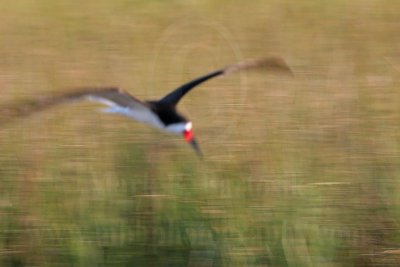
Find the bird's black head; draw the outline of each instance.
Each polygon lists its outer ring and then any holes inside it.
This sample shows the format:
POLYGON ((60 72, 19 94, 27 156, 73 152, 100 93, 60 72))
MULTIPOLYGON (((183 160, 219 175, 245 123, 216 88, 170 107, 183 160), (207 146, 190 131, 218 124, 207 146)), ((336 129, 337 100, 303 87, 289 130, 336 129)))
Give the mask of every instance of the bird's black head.
POLYGON ((187 120, 184 116, 177 112, 175 106, 163 103, 158 101, 148 102, 153 110, 157 115, 161 121, 164 125, 166 131, 177 134, 182 134, 186 142, 189 143, 196 152, 198 156, 202 157, 202 154, 198 144, 194 136, 191 122, 187 120))

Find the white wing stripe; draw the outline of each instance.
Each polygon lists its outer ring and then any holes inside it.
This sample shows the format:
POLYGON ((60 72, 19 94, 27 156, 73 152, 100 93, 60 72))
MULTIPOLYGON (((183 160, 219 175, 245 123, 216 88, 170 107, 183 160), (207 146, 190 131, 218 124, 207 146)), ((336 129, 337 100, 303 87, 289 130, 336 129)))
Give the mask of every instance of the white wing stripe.
POLYGON ((85 97, 87 98, 87 99, 91 101, 98 102, 111 107, 118 105, 115 102, 111 101, 111 100, 96 96, 90 95, 89 95, 85 97))
POLYGON ((110 100, 101 97, 93 96, 87 96, 88 99, 92 101, 99 102, 110 107, 101 111, 108 113, 114 113, 119 114, 150 125, 160 129, 164 129, 164 125, 160 120, 151 110, 144 106, 141 108, 133 108, 125 107, 121 106, 110 100))

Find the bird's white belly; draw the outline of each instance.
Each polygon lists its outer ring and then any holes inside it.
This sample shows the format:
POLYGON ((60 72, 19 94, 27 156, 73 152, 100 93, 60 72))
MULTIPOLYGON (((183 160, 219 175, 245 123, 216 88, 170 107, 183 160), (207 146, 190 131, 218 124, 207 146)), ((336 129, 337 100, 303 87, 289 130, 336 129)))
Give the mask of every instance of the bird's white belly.
POLYGON ((170 133, 177 134, 181 134, 184 130, 188 128, 188 124, 191 129, 191 123, 185 122, 176 123, 165 126, 163 122, 159 118, 158 116, 149 109, 145 108, 135 108, 133 109, 128 107, 124 107, 117 105, 111 101, 108 101, 103 99, 91 98, 91 99, 102 103, 109 106, 108 108, 102 110, 103 112, 108 113, 114 113, 122 115, 131 118, 135 120, 152 126, 170 133))
POLYGON ((143 109, 133 109, 114 105, 104 110, 103 111, 107 113, 113 113, 120 114, 146 124, 150 125, 159 129, 165 129, 165 126, 157 116, 149 110, 143 109))
POLYGON ((182 134, 185 130, 187 126, 187 122, 179 122, 181 123, 177 123, 171 124, 165 127, 165 130, 168 132, 178 134, 182 134))

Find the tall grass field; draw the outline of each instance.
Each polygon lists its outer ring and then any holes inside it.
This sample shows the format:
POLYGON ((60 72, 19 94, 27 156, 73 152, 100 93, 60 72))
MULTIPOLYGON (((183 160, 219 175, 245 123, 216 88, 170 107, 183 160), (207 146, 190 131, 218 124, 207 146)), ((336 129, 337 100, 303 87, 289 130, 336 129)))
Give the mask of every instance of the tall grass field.
POLYGON ((320 267, 400 266, 400 2, 385 0, 325 1, 321 0, 187 1, 99 0, 95 1, 59 0, 2 0, 0 4, 0 86, 0 129, 0 266, 60 266, 157 266, 219 267, 266 266, 320 267), (179 110, 192 120, 195 134, 203 150, 204 160, 199 159, 181 137, 164 133, 123 117, 99 112, 101 105, 84 101, 55 107, 21 118, 11 119, 5 108, 50 95, 70 92, 79 87, 117 86, 142 99, 158 99, 187 81, 222 67, 248 59, 281 56, 293 70, 294 77, 258 70, 242 72, 208 81, 189 93, 179 105, 179 110))

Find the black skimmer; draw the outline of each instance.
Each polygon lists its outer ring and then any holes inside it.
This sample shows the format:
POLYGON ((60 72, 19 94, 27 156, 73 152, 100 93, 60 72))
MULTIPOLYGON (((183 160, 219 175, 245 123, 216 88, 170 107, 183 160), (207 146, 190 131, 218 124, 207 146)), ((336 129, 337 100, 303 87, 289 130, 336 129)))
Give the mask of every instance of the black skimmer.
POLYGON ((202 155, 201 151, 193 133, 192 122, 186 118, 175 109, 180 100, 192 89, 202 83, 210 79, 218 76, 231 74, 244 69, 255 68, 263 68, 284 73, 292 74, 290 69, 283 59, 274 57, 258 60, 251 60, 231 65, 226 67, 209 73, 184 84, 166 95, 159 100, 147 101, 142 101, 122 90, 118 88, 107 87, 103 88, 82 88, 74 92, 33 102, 28 105, 20 107, 14 115, 28 115, 34 111, 38 111, 53 105, 84 99, 99 102, 109 107, 102 111, 109 113, 114 113, 126 116, 135 120, 152 126, 170 133, 182 135, 186 141, 190 144, 200 157, 202 155))

